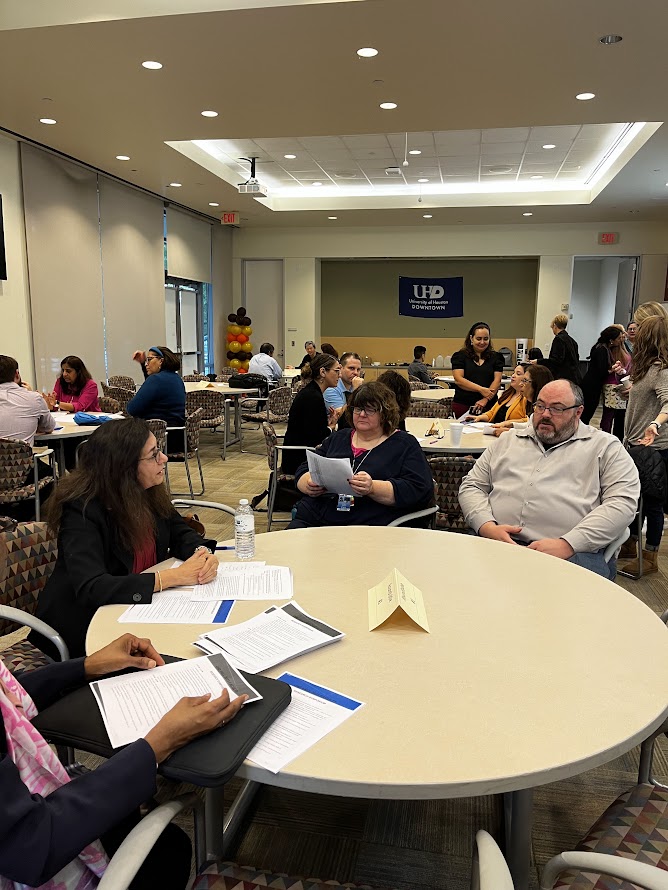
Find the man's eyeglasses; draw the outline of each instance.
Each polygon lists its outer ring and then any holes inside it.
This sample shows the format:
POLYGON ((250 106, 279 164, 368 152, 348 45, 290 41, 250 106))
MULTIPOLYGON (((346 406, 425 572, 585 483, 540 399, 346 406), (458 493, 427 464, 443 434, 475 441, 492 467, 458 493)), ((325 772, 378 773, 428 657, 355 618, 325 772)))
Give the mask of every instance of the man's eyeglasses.
POLYGON ((539 401, 534 404, 534 413, 541 414, 548 412, 552 415, 558 416, 562 415, 566 411, 580 407, 580 405, 574 405, 565 407, 561 406, 547 406, 539 401))
POLYGON ((152 451, 150 455, 146 457, 139 458, 140 461, 145 460, 154 460, 157 464, 159 461, 159 459, 163 452, 157 448, 152 451))
POLYGON ((372 416, 378 413, 378 409, 370 407, 361 408, 357 407, 353 407, 353 413, 358 415, 364 412, 368 416, 372 416))

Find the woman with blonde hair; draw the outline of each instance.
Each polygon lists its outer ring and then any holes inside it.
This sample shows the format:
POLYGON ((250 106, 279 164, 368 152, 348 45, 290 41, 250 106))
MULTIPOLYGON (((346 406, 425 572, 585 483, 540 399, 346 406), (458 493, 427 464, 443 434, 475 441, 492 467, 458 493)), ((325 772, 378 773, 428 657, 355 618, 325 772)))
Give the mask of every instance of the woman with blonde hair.
MULTIPOLYGON (((633 385, 629 395, 626 417, 624 442, 628 446, 639 445, 655 449, 666 465, 668 460, 668 317, 663 313, 646 318, 639 326, 635 341, 631 377, 633 385)), ((643 510, 647 519, 646 542, 643 551, 643 575, 658 572, 657 558, 664 524, 663 502, 651 498, 643 497, 643 510)), ((635 552, 635 540, 629 539, 622 549, 621 556, 628 556, 635 552)), ((631 563, 621 567, 621 571, 628 571, 637 574, 637 559, 631 563)))
POLYGON ((634 322, 639 325, 648 318, 653 316, 668 317, 666 311, 665 305, 654 301, 649 301, 638 306, 634 314, 634 322))

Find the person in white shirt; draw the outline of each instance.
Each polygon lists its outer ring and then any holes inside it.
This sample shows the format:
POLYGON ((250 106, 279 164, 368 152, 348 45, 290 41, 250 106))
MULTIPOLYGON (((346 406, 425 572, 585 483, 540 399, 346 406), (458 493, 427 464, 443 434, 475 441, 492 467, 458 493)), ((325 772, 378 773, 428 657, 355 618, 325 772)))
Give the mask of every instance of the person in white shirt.
POLYGON ((17 360, 9 356, 0 355, 0 437, 23 441, 32 447, 36 433, 49 433, 54 430, 56 423, 43 397, 38 393, 32 391, 28 385, 22 382, 17 360))
POLYGON ((276 382, 281 379, 283 372, 280 366, 273 357, 274 347, 271 343, 265 342, 260 347, 260 352, 251 358, 249 364, 248 372, 265 376, 268 380, 276 382))
POLYGON ((525 428, 510 430, 480 456, 460 487, 459 500, 466 521, 479 535, 514 545, 519 544, 580 565, 613 580, 616 572, 615 560, 605 563, 603 552, 608 545, 618 539, 635 515, 640 491, 638 472, 633 461, 618 439, 580 421, 584 402, 581 388, 565 378, 544 385, 534 404, 534 414, 525 428))

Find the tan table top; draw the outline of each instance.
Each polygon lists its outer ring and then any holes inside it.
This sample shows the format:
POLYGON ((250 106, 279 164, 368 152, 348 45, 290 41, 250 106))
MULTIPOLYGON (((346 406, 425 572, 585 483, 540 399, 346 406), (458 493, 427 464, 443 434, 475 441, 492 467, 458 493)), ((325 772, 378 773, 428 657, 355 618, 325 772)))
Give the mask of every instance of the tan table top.
MULTIPOLYGON (((342 641, 290 661, 266 673, 276 677, 286 670, 365 702, 364 708, 275 776, 246 761, 239 774, 264 783, 320 793, 388 799, 425 799, 480 795, 527 788, 574 775, 608 761, 635 746, 661 724, 668 712, 666 629, 658 617, 632 594, 584 569, 537 552, 471 536, 404 528, 353 527, 292 530, 256 536, 256 557, 272 563, 292 566, 296 601, 309 612, 347 633, 342 641), (406 620, 368 632, 367 589, 381 581, 394 566, 423 590, 431 633, 427 634, 406 620)), ((205 626, 117 624, 125 605, 99 608, 88 631, 87 650, 92 651, 127 631, 150 637, 161 652, 190 658, 200 654, 191 644, 205 626)), ((230 619, 234 624, 260 612, 269 602, 235 604, 230 619)))
POLYGON ((439 401, 446 398, 454 398, 454 389, 439 388, 437 389, 423 389, 413 390, 411 393, 411 398, 418 401, 439 401))
POLYGON ((449 432, 449 426, 453 421, 449 419, 427 418, 407 417, 405 421, 407 431, 418 438, 423 451, 436 454, 440 453, 463 454, 480 454, 490 445, 497 441, 497 437, 485 435, 481 432, 463 432, 460 445, 456 447, 452 445, 449 432), (443 438, 427 437, 426 432, 431 428, 433 424, 439 424, 444 433, 443 438))
POLYGON ((230 397, 241 394, 256 393, 260 391, 255 387, 231 387, 225 383, 214 383, 205 387, 201 387, 199 383, 195 382, 184 382, 186 392, 200 391, 204 391, 208 390, 221 392, 230 397))
MULTIPOLYGON (((73 414, 70 412, 53 412, 57 427, 62 427, 50 433, 37 433, 35 436, 35 443, 42 445, 46 445, 50 442, 61 439, 85 437, 93 433, 99 427, 95 425, 78 425, 73 420, 73 414)), ((108 412, 85 412, 94 416, 110 416, 108 412)))

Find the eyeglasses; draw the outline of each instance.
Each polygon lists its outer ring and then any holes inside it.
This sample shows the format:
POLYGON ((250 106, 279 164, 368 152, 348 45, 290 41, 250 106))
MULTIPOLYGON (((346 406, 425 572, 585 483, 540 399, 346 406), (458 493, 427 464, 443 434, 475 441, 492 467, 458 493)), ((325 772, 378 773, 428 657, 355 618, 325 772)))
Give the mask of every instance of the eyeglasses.
POLYGON ((558 416, 562 415, 566 411, 580 407, 580 405, 574 405, 565 407, 559 406, 547 406, 539 401, 534 404, 534 413, 541 414, 548 412, 552 415, 558 416))
POLYGON ((353 414, 359 415, 364 412, 366 416, 373 416, 378 413, 378 409, 370 407, 361 408, 357 407, 353 407, 353 414))
POLYGON ((159 463, 159 458, 163 453, 160 449, 156 448, 151 453, 148 457, 139 458, 140 461, 149 460, 153 460, 157 463, 159 463))

